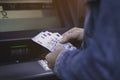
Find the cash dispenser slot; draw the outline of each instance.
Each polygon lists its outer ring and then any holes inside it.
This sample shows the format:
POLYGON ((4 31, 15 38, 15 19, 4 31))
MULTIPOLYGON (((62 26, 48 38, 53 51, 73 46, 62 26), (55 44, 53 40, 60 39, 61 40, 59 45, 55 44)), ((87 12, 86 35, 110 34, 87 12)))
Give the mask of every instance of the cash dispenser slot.
MULTIPOLYGON (((16 32, 0 33, 1 38, 0 39, 0 79, 3 80, 60 80, 54 73, 54 72, 47 67, 47 63, 43 63, 45 62, 40 60, 44 60, 45 55, 50 52, 47 49, 32 41, 31 38, 35 36, 37 34, 41 32, 41 30, 39 31, 28 31, 16 32), (42 65, 41 63, 42 61, 42 65)), ((61 29, 49 30, 49 31, 53 32, 57 32, 61 33, 61 34, 67 30, 68 30, 68 28, 61 29)), ((45 31, 44 29, 43 31, 45 31)))

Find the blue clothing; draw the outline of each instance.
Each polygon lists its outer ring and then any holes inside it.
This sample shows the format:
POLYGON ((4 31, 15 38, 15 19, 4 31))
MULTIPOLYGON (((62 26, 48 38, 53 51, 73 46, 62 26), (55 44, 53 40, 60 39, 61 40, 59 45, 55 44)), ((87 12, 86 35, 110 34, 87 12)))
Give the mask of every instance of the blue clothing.
POLYGON ((88 0, 88 6, 89 6, 87 14, 85 24, 85 28, 84 26, 85 31, 84 36, 83 43, 80 49, 68 50, 62 52, 57 58, 54 69, 56 74, 63 80, 120 80, 120 75, 119 77, 120 71, 120 0, 88 0))

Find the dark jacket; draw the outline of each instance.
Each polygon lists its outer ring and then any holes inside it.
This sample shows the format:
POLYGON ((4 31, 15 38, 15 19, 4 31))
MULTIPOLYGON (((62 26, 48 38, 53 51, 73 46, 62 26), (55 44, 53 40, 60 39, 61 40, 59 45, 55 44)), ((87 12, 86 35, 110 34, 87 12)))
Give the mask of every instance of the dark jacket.
POLYGON ((75 49, 71 51, 72 50, 67 50, 61 53, 57 58, 57 59, 54 70, 59 77, 64 80, 120 80, 120 39, 120 0, 89 0, 87 1, 88 5, 88 11, 86 17, 84 30, 85 28, 83 43, 80 49, 75 49))

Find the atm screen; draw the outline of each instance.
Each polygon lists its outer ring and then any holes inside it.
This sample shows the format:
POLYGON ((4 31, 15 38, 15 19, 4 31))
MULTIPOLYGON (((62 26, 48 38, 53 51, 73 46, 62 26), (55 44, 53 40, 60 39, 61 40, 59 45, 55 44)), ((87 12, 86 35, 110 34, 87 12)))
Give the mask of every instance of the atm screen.
POLYGON ((62 25, 57 13, 56 8, 55 10, 54 5, 52 1, 53 0, 0 0, 0 32, 5 32, 16 31, 33 30, 47 29, 56 28, 60 28, 64 26, 62 25))

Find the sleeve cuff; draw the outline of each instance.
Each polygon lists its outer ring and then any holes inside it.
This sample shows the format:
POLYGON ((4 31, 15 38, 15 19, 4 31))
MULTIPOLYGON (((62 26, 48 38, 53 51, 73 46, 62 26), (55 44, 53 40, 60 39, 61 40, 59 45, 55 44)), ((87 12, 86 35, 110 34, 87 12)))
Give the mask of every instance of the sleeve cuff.
POLYGON ((70 55, 74 54, 76 50, 76 48, 73 49, 71 50, 72 49, 67 49, 62 51, 58 56, 56 60, 55 66, 54 67, 54 71, 56 75, 60 78, 63 78, 62 72, 64 72, 64 66, 67 65, 66 62, 68 59, 68 55, 70 59, 70 55))

